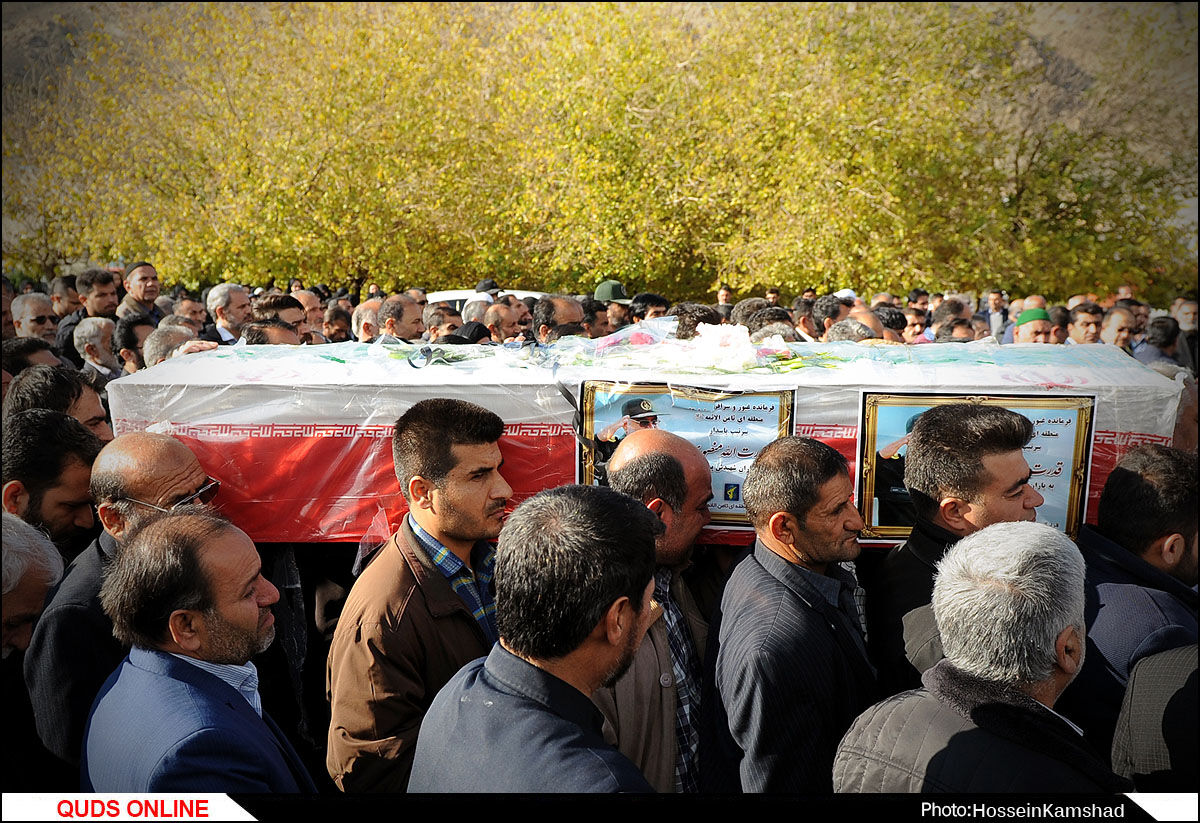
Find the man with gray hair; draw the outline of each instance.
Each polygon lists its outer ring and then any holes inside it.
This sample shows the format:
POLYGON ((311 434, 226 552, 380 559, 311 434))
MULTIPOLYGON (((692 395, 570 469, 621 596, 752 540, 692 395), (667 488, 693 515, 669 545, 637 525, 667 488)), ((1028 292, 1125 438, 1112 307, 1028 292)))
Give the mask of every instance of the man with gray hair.
POLYGON ((24 652, 29 646, 34 624, 42 611, 48 590, 61 578, 64 566, 61 554, 46 534, 5 510, 3 514, 3 601, 2 605, 3 635, 2 656, 7 659, 14 650, 24 652))
POLYGON ((370 299, 358 305, 352 315, 351 326, 354 337, 358 342, 371 343, 379 335, 379 311, 383 301, 379 299, 370 299))
POLYGON ((214 286, 208 293, 206 305, 209 314, 213 319, 213 323, 203 328, 199 339, 208 340, 223 345, 231 345, 236 342, 240 335, 242 326, 250 319, 251 309, 249 295, 244 287, 238 284, 226 282, 214 286))
POLYGON ((2 769, 3 791, 52 791, 57 764, 38 740, 27 688, 22 677, 24 653, 29 646, 33 628, 42 611, 47 592, 62 577, 63 563, 60 553, 44 532, 6 511, 3 515, 3 660, 0 669, 4 692, 5 718, 5 742, 2 769))
POLYGON ((40 292, 31 292, 16 297, 12 302, 11 311, 17 337, 33 337, 43 339, 53 346, 56 341, 58 318, 53 309, 53 304, 50 297, 40 292))
POLYGON ((120 376, 122 364, 112 348, 112 342, 116 324, 111 319, 100 317, 90 317, 82 320, 77 324, 73 334, 73 343, 84 364, 81 370, 84 375, 94 374, 95 385, 100 389, 102 396, 108 382, 120 376))
POLYGON ((1080 729, 1053 710, 1057 698, 1082 668, 1085 646, 1083 557, 1068 537, 1047 526, 1030 522, 995 523, 961 540, 939 561, 932 605, 946 657, 923 675, 924 688, 903 693, 875 705, 859 716, 839 745, 833 771, 835 791, 899 793, 935 792, 1112 793, 1129 788, 1084 741, 1080 729))

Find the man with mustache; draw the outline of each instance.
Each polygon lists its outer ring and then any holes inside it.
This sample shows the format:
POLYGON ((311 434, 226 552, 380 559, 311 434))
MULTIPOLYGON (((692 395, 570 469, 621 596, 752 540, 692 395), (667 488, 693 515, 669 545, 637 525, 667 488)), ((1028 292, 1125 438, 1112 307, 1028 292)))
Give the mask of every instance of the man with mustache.
POLYGON ((465 401, 438 398, 419 401, 397 420, 393 438, 394 468, 410 510, 395 534, 378 550, 351 589, 333 637, 327 668, 327 693, 332 707, 326 768, 343 792, 405 791, 412 766, 413 753, 424 715, 438 690, 467 662, 485 656, 498 638, 491 582, 496 553, 492 542, 499 536, 511 488, 499 471, 503 460, 498 442, 503 432, 503 421, 492 412, 465 401))
POLYGON ((99 597, 118 640, 132 649, 105 683, 93 707, 84 741, 82 771, 85 792, 315 792, 316 788, 294 749, 262 706, 257 671, 250 659, 268 648, 276 637, 271 606, 279 600, 279 591, 262 575, 262 562, 252 540, 221 515, 193 505, 160 514, 133 533, 106 575, 99 597))

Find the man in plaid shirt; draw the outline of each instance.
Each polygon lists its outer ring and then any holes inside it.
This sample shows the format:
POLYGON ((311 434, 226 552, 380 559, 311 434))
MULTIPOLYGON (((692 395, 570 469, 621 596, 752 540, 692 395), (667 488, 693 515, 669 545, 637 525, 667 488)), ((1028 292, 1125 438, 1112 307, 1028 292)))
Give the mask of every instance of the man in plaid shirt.
POLYGON ((410 510, 400 527, 371 560, 351 589, 332 642, 327 669, 327 689, 332 716, 328 739, 327 769, 343 792, 406 790, 415 744, 424 715, 438 690, 466 663, 486 655, 498 638, 492 582, 495 547, 512 489, 500 474, 502 420, 490 411, 462 400, 428 399, 418 402, 396 422, 393 444, 395 471, 410 510))

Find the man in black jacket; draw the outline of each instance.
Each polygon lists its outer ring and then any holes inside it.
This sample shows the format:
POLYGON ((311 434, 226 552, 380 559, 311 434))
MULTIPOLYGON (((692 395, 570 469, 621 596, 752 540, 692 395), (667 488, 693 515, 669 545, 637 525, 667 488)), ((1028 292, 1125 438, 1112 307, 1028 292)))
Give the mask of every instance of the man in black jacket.
POLYGON ((104 269, 90 269, 77 276, 76 281, 79 298, 82 304, 79 309, 65 317, 60 323, 57 331, 55 345, 58 351, 78 368, 82 368, 84 364, 82 354, 78 352, 74 344, 74 332, 81 320, 90 317, 97 317, 114 319, 118 302, 116 281, 112 273, 104 269))
POLYGON ((1033 520, 1043 497, 1027 483, 1032 475, 1022 450, 1033 434, 1033 425, 1026 417, 996 406, 957 403, 932 407, 917 418, 908 441, 904 478, 918 518, 906 544, 892 550, 875 570, 859 569, 866 592, 865 612, 870 656, 877 670, 882 693, 889 694, 920 686, 919 674, 906 657, 904 617, 931 602, 935 566, 951 544, 993 523, 1033 520))
POLYGON ((1083 526, 1077 541, 1087 564, 1087 592, 1088 660, 1079 678, 1063 696, 1062 711, 1084 728, 1091 742, 1099 751, 1108 753, 1130 671, 1140 659, 1161 651, 1198 642, 1197 556, 1200 533, 1197 517, 1197 462, 1195 454, 1150 443, 1130 449, 1109 475, 1099 501, 1096 526, 1083 526))
POLYGON ((113 440, 96 456, 91 475, 91 491, 104 532, 69 565, 59 585, 51 592, 25 658, 25 673, 39 736, 48 749, 68 765, 62 790, 76 790, 83 734, 89 711, 102 685, 129 650, 113 637, 111 620, 100 606, 99 595, 105 572, 133 527, 154 514, 187 502, 209 502, 219 485, 206 475, 194 455, 183 443, 167 435, 133 432, 113 440))
POLYGON ((836 745, 854 717, 876 698, 874 675, 868 662, 854 592, 854 576, 841 565, 859 555, 857 537, 864 524, 852 502, 853 484, 844 458, 828 445, 808 438, 785 437, 763 448, 746 476, 743 499, 758 538, 754 550, 733 569, 710 631, 701 701, 700 762, 702 791, 821 794, 831 791, 831 768, 836 745))
POLYGON ((1069 538, 1046 525, 1020 522, 992 525, 959 541, 940 561, 931 601, 947 657, 923 675, 924 689, 904 692, 872 707, 855 721, 839 746, 833 769, 834 789, 840 792, 1067 793, 1113 793, 1130 788, 1083 739, 1081 730, 1053 710, 1056 700, 1082 667, 1085 647, 1083 558, 1069 538))

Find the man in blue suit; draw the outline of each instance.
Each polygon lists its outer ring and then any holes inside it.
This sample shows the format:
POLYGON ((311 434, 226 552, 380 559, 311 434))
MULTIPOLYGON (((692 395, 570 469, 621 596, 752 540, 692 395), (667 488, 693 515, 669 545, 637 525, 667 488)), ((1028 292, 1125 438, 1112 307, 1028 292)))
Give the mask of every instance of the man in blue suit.
POLYGON ((279 600, 278 590, 262 576, 262 563, 250 538, 225 518, 201 507, 185 507, 164 514, 134 532, 108 573, 101 590, 101 603, 118 639, 133 648, 103 687, 92 709, 85 737, 82 768, 83 790, 103 792, 316 792, 314 783, 278 726, 261 710, 257 672, 250 658, 268 647, 274 639, 274 619, 270 606, 279 600))

